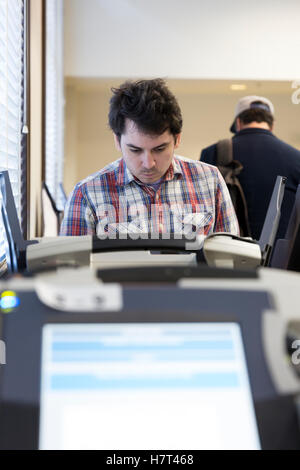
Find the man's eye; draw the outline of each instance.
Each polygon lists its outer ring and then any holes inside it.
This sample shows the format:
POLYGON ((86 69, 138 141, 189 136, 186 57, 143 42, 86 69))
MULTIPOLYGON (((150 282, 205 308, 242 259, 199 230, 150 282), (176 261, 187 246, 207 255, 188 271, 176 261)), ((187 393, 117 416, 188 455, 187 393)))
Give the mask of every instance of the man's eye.
POLYGON ((156 149, 156 152, 163 152, 165 149, 165 147, 161 148, 156 149))
POLYGON ((132 153, 136 153, 136 154, 140 152, 140 150, 138 149, 134 149, 132 148, 130 149, 132 153))

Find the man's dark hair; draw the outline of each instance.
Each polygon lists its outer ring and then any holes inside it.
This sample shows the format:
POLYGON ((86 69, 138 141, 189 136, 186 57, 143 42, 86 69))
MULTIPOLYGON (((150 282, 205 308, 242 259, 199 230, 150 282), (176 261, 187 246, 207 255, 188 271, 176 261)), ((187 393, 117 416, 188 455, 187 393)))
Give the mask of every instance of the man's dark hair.
POLYGON ((118 88, 112 88, 113 95, 110 100, 109 120, 109 124, 112 130, 117 136, 120 139, 125 129, 125 118, 132 120, 141 131, 147 134, 160 135, 168 130, 174 137, 181 132, 182 126, 182 120, 181 111, 175 96, 170 92, 163 79, 153 79, 151 80, 127 81, 118 88))
MULTIPOLYGON (((274 119, 271 113, 264 109, 262 109, 258 107, 257 108, 253 107, 253 108, 243 111, 238 117, 244 125, 245 124, 249 124, 252 122, 265 122, 272 128, 274 120, 274 119)), ((264 105, 264 103, 263 103, 259 101, 252 103, 252 106, 256 104, 261 105, 259 104, 264 105)))

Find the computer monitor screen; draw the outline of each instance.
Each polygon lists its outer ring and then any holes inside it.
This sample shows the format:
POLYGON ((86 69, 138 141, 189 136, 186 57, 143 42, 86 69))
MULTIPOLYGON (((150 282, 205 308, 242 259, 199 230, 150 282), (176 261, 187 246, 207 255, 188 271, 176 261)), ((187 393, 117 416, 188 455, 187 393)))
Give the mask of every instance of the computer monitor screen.
POLYGON ((146 449, 259 449, 260 445, 240 326, 236 323, 119 323, 97 324, 47 324, 43 327, 42 346, 39 449, 146 449))

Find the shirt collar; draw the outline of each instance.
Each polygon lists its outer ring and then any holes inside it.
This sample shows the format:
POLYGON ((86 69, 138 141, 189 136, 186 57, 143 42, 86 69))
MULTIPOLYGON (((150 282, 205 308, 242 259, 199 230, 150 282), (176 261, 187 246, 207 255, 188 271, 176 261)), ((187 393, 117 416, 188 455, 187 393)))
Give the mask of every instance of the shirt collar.
MULTIPOLYGON (((124 186, 129 184, 133 181, 138 182, 136 183, 142 184, 131 172, 127 166, 123 158, 120 161, 118 170, 117 181, 118 186, 124 186)), ((163 179, 165 181, 170 181, 174 179, 175 175, 181 175, 183 174, 181 166, 177 157, 175 155, 172 162, 163 179)))
POLYGON ((257 128, 245 128, 235 134, 234 137, 237 136, 248 134, 258 134, 256 133, 264 134, 273 135, 272 131, 267 129, 257 128))
POLYGON ((172 177, 173 179, 175 175, 183 175, 183 172, 182 167, 179 160, 178 156, 174 156, 172 164, 173 171, 173 175, 172 177))

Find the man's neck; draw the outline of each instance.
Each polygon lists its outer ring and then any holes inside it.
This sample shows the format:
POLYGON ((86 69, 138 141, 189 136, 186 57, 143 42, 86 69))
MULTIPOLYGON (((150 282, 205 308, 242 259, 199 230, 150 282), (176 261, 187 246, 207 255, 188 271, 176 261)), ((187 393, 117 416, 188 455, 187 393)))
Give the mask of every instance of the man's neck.
POLYGON ((248 124, 240 124, 240 129, 238 130, 242 130, 252 128, 256 128, 263 129, 267 130, 272 131, 268 123, 264 122, 257 122, 255 121, 248 124))

